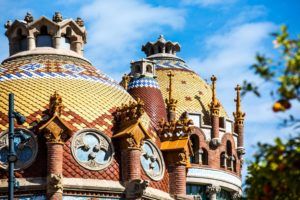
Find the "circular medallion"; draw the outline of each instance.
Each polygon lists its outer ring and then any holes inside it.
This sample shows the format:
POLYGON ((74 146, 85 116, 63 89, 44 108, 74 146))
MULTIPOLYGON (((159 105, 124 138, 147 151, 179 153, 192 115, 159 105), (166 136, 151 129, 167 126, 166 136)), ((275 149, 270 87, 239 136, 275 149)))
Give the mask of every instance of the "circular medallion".
POLYGON ((142 150, 141 161, 142 167, 148 176, 152 179, 157 181, 162 179, 164 174, 165 167, 163 159, 161 152, 151 141, 147 140, 143 143, 142 150))
MULTIPOLYGON (((16 156, 12 155, 10 157, 11 160, 16 160, 15 163, 15 170, 17 170, 24 169, 28 167, 33 163, 36 158, 38 150, 38 145, 36 136, 31 132, 28 130, 20 128, 16 128, 14 132, 14 149, 15 147, 16 156)), ((0 167, 4 169, 8 169, 8 162, 7 160, 9 152, 9 139, 8 132, 6 132, 0 136, 0 167)))
POLYGON ((114 152, 113 146, 110 139, 104 134, 96 130, 92 129, 86 129, 76 133, 72 140, 71 148, 73 156, 78 163, 83 167, 90 170, 100 170, 105 168, 111 164, 114 152))

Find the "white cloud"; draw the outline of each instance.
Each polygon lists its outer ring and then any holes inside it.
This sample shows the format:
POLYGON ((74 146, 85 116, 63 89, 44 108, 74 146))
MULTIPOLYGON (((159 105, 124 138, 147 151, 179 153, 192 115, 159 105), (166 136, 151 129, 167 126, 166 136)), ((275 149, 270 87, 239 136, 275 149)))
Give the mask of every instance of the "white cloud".
POLYGON ((238 0, 182 0, 183 3, 189 5, 197 5, 205 7, 208 6, 223 5, 227 5, 235 3, 238 0))
MULTIPOLYGON (((129 69, 129 61, 140 51, 142 42, 146 38, 154 34, 159 34, 166 28, 174 30, 181 29, 184 25, 185 21, 184 17, 185 11, 169 7, 157 6, 151 5, 139 0, 126 1, 120 0, 115 0, 113 1, 95 1, 90 4, 83 7, 80 11, 81 15, 87 22, 89 33, 88 31, 87 57, 91 58, 96 64, 101 65, 101 69, 107 72, 109 67, 112 68, 118 67, 118 71, 129 69)), ((114 73, 110 68, 110 72, 114 73)))

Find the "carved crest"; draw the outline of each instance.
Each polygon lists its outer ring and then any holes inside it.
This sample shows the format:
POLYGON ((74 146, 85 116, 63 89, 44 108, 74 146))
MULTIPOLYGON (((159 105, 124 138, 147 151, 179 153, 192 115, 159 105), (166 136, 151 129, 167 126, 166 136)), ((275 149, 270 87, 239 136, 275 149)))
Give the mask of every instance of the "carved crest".
POLYGON ((59 116, 61 115, 62 109, 63 107, 62 102, 62 98, 57 92, 56 90, 53 95, 50 97, 49 110, 49 114, 52 116, 56 115, 59 116))

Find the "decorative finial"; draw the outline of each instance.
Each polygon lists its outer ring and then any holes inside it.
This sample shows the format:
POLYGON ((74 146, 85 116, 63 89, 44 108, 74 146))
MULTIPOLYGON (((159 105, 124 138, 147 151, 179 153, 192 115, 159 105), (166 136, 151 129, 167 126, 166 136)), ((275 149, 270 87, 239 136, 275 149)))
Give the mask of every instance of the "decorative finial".
POLYGON ((128 89, 128 85, 130 81, 131 78, 129 78, 131 77, 126 74, 124 74, 123 78, 122 76, 122 80, 120 84, 126 91, 128 89))
POLYGON ((173 75, 172 71, 169 71, 167 75, 169 78, 169 98, 165 100, 166 104, 167 104, 167 108, 169 117, 169 121, 175 120, 175 112, 176 108, 177 100, 173 99, 172 96, 173 89, 172 86, 173 82, 172 84, 172 77, 174 77, 174 73, 173 75))
POLYGON ((29 12, 28 11, 24 19, 24 22, 25 20, 28 24, 29 23, 33 22, 34 19, 31 13, 29 12))
POLYGON ((166 42, 166 41, 163 35, 161 35, 163 34, 159 35, 158 41, 163 42, 163 43, 166 42))
POLYGON ((10 28, 11 24, 12 24, 11 20, 8 20, 4 25, 4 26, 6 29, 10 28))
POLYGON ((233 113, 235 120, 236 123, 239 124, 243 124, 244 119, 245 115, 246 114, 242 112, 241 105, 241 100, 240 96, 241 86, 239 85, 237 85, 235 89, 237 94, 236 99, 234 100, 236 103, 236 112, 233 113))
POLYGON ((212 110, 212 114, 216 114, 217 115, 219 114, 219 110, 220 104, 216 97, 216 83, 217 79, 214 75, 211 77, 212 85, 212 100, 210 104, 211 110, 212 110))
POLYGON ((52 116, 56 115, 59 116, 61 115, 63 106, 62 103, 62 98, 57 92, 56 90, 53 95, 50 98, 49 110, 49 114, 52 116))
POLYGON ((53 16, 52 20, 57 23, 61 22, 62 20, 63 22, 63 18, 60 12, 55 12, 55 14, 53 16))
POLYGON ((77 18, 75 22, 81 27, 85 26, 84 25, 84 20, 83 22, 82 18, 78 17, 77 18))

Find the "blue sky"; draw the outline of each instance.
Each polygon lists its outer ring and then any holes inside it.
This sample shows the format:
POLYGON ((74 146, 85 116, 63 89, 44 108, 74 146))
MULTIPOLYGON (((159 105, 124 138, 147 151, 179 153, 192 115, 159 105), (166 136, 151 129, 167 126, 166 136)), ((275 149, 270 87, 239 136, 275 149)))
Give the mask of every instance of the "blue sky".
MULTIPOLYGON (((268 34, 277 30, 281 24, 287 24, 292 35, 296 36, 300 31, 300 22, 299 18, 300 2, 296 0, 283 1, 279 0, 192 0, 156 0, 152 1, 142 0, 87 0, 41 1, 21 0, 17 1, 5 0, 0 0, 1 24, 4 24, 7 20, 22 19, 29 10, 36 19, 43 15, 51 18, 55 11, 60 11, 64 18, 75 18, 79 16, 84 19, 88 33, 88 42, 85 48, 85 56, 97 67, 114 78, 119 80, 121 75, 129 71, 129 61, 145 57, 141 50, 141 45, 147 42, 156 40, 159 34, 164 34, 166 39, 177 41, 181 44, 181 51, 178 55, 184 59, 202 78, 207 79, 214 73, 218 78, 218 95, 230 116, 235 106, 233 101, 235 94, 233 89, 237 83, 242 83, 243 79, 253 80, 259 83, 262 82, 249 71, 249 66, 253 63, 256 52, 272 53, 272 39, 268 34)), ((250 95, 246 96, 243 100, 243 107, 247 114, 246 116, 245 129, 246 159, 250 160, 254 151, 253 145, 259 142, 271 142, 275 136, 287 137, 292 131, 284 129, 279 129, 278 125, 284 114, 274 115, 271 110, 272 100, 266 91, 273 86, 262 84, 263 97, 259 99, 250 95)), ((3 46, 0 50, 0 59, 2 60, 8 56, 8 42, 4 35, 4 27, 0 36, 0 42, 3 46)), ((293 105, 296 111, 300 109, 300 105, 293 105)), ((242 173, 246 174, 245 166, 242 173)))

